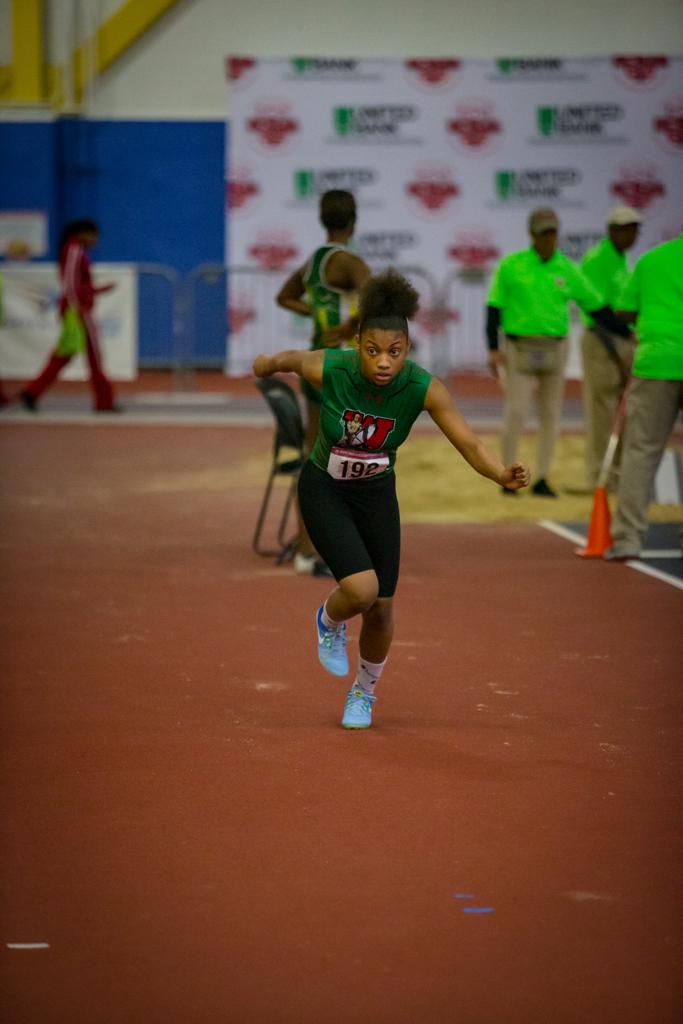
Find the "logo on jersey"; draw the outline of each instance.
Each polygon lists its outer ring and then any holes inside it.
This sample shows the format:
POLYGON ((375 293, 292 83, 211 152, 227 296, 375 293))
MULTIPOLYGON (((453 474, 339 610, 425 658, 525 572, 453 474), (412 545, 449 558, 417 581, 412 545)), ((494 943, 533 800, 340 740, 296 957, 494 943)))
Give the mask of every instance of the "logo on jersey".
POLYGON ((477 100, 473 99, 459 103, 456 107, 454 116, 446 121, 446 129, 451 139, 466 151, 475 152, 479 154, 491 148, 491 143, 499 140, 503 130, 502 122, 496 117, 493 104, 486 100, 477 100))
POLYGON ((653 120, 653 127, 655 135, 669 151, 680 152, 683 148, 683 97, 679 96, 665 102, 662 110, 653 120))
POLYGON ((406 185, 406 192, 409 198, 415 201, 420 209, 432 213, 440 212, 459 196, 461 190, 459 185, 454 181, 448 165, 436 165, 417 167, 414 179, 406 185))
POLYGON ((647 163, 624 166, 620 170, 620 177, 610 185, 610 193, 619 201, 638 210, 648 209, 654 203, 666 195, 666 187, 660 178, 657 166, 647 163))
POLYGON ((431 91, 435 91, 452 85, 459 77, 462 62, 457 59, 412 59, 405 61, 405 66, 411 78, 420 86, 425 87, 431 91))
POLYGON ((300 128, 299 122, 292 114, 288 103, 278 100, 264 100, 256 103, 254 114, 246 119, 245 125, 248 135, 266 151, 277 151, 287 142, 291 142, 298 133, 300 128))
POLYGON ((360 411, 346 408, 342 416, 343 435, 338 444, 354 448, 358 448, 368 451, 377 451, 383 446, 395 426, 395 419, 383 417, 377 417, 360 411))
POLYGON ((271 270, 279 270, 292 263, 299 256, 299 248, 292 242, 290 232, 285 229, 261 232, 257 235, 255 241, 247 250, 248 257, 264 269, 271 270))
POLYGON ((612 57, 612 64, 618 76, 622 83, 637 88, 649 88, 657 84, 666 76, 669 65, 669 58, 665 56, 642 56, 621 55, 612 57))

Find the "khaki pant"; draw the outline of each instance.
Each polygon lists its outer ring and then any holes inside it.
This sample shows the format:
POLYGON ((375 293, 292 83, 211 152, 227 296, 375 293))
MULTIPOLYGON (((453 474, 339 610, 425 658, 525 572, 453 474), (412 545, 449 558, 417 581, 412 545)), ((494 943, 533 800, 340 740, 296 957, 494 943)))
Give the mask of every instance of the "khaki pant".
MULTIPOLYGON (((623 387, 622 377, 618 366, 594 331, 586 328, 582 336, 581 343, 583 370, 583 393, 586 435, 585 444, 586 483, 591 490, 595 488, 613 424, 623 387)), ((623 359, 631 361, 636 345, 630 340, 613 337, 615 348, 623 359)), ((621 457, 621 444, 618 448, 608 483, 608 487, 614 487, 618 478, 618 469, 621 457)))
POLYGON ((618 491, 618 503, 612 526, 612 534, 615 546, 633 551, 639 550, 648 525, 647 512, 652 496, 656 471, 679 412, 683 409, 683 381, 633 378, 629 395, 623 439, 623 452, 618 491))
POLYGON ((533 392, 537 389, 539 432, 536 479, 548 477, 558 434, 564 387, 564 371, 568 355, 568 341, 564 339, 555 343, 558 347, 557 369, 552 373, 536 374, 522 372, 520 368, 520 356, 516 341, 506 340, 504 348, 506 359, 504 382, 505 398, 501 444, 503 462, 508 466, 516 460, 519 442, 528 414, 533 392))

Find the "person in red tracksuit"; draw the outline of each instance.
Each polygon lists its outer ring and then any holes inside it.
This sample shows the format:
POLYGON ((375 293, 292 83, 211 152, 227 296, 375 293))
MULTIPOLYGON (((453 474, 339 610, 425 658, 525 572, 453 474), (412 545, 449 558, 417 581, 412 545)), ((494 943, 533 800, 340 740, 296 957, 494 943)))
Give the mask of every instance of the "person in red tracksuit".
MULTIPOLYGON (((86 331, 86 348, 95 400, 95 412, 117 412, 112 386, 103 369, 97 330, 92 313, 96 296, 113 288, 113 284, 96 287, 92 281, 88 251, 98 240, 99 230, 95 222, 86 218, 68 223, 62 234, 60 242, 59 265, 62 290, 59 307, 60 317, 63 317, 68 306, 76 307, 86 331)), ((39 375, 20 392, 19 397, 23 405, 31 411, 36 411, 39 398, 52 383, 71 359, 71 355, 60 355, 56 349, 39 375)))

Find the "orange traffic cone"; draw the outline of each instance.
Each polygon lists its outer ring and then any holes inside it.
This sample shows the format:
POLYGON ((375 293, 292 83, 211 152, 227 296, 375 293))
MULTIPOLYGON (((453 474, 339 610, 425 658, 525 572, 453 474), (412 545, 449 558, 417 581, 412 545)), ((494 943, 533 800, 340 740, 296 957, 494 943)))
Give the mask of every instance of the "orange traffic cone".
POLYGON ((597 487, 595 491, 586 547, 575 549, 575 553, 583 557, 590 557, 601 558, 606 550, 612 546, 612 538, 610 529, 611 519, 606 487, 597 487))
POLYGON ((611 516, 608 502, 606 486, 613 463, 626 415, 629 387, 628 381, 623 390, 603 460, 594 494, 594 499, 589 526, 588 539, 585 547, 575 549, 575 554, 585 557, 602 558, 606 550, 612 546, 611 525, 611 516))

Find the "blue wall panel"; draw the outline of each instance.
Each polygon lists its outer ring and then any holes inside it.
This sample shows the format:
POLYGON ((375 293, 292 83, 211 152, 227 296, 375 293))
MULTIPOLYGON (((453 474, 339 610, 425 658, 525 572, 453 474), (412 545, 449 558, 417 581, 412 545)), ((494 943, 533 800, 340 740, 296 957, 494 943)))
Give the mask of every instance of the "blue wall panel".
POLYGON ((59 219, 57 173, 57 144, 55 122, 38 122, 24 123, 0 122, 0 209, 13 210, 44 210, 48 213, 50 234, 50 252, 46 258, 51 259, 56 242, 57 224, 59 219))
MULTIPOLYGON (((224 182, 225 124, 217 121, 90 121, 78 118, 64 118, 51 123, 0 123, 0 208, 46 209, 50 219, 51 259, 56 256, 56 239, 63 224, 74 217, 91 217, 99 223, 102 233, 93 258, 107 261, 164 263, 184 275, 198 263, 224 261, 224 182)), ((140 283, 140 357, 143 364, 165 364, 171 360, 169 325, 161 322, 168 317, 167 290, 157 282, 140 283)), ((226 314, 223 309, 211 316, 198 334, 195 356, 200 363, 220 365, 224 359, 226 314)))

